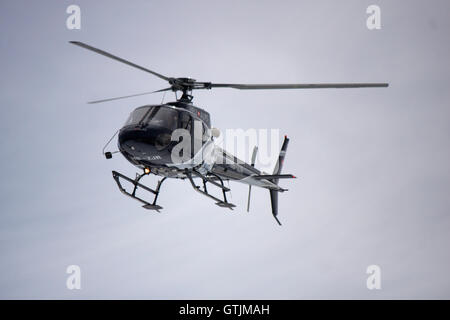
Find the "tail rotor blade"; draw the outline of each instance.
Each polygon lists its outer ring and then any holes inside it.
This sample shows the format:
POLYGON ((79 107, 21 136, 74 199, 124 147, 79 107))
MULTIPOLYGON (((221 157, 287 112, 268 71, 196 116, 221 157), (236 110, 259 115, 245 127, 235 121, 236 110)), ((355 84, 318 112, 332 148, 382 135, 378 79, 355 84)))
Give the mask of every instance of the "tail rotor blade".
POLYGON ((251 185, 249 185, 248 199, 247 208, 247 212, 249 212, 250 207, 251 191, 251 185))
MULTIPOLYGON (((251 166, 254 167, 255 167, 255 163, 257 154, 258 148, 256 145, 253 150, 251 161, 251 166)), ((249 185, 248 201, 247 208, 247 212, 249 212, 250 205, 251 193, 251 185, 249 185)))
POLYGON ((253 166, 255 166, 256 158, 258 150, 258 148, 256 145, 253 150, 251 161, 251 166, 255 167, 253 166))

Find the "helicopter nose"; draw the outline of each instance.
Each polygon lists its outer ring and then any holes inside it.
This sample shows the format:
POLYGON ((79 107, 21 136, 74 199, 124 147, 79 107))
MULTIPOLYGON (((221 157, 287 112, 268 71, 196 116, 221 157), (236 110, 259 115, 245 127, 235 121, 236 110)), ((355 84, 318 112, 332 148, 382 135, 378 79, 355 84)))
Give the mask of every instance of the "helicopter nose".
POLYGON ((167 132, 160 132, 152 130, 143 130, 135 128, 127 128, 121 130, 118 137, 119 149, 125 156, 139 162, 145 162, 151 164, 158 164, 158 165, 170 163, 171 161, 169 146, 171 142, 171 135, 167 132))

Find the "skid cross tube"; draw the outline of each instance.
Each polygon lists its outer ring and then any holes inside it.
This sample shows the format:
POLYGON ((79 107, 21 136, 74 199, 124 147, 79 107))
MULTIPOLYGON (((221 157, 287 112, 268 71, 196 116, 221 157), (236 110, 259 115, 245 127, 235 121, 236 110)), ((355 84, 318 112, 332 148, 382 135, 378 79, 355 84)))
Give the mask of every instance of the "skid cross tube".
POLYGON ((223 180, 218 177, 221 182, 221 184, 219 184, 206 177, 194 169, 193 171, 186 171, 185 173, 195 191, 196 191, 216 201, 216 205, 223 207, 228 208, 232 210, 236 206, 233 204, 228 202, 226 198, 226 192, 231 190, 223 186, 223 180), (212 184, 217 186, 222 189, 223 193, 224 199, 222 200, 210 194, 207 190, 206 185, 208 181, 212 184), (196 175, 198 177, 202 178, 203 182, 203 190, 199 189, 201 187, 196 185, 193 179, 192 174, 196 175))
POLYGON ((195 175, 203 179, 203 181, 205 181, 209 182, 214 185, 220 188, 226 192, 231 190, 230 189, 224 186, 223 181, 220 177, 212 173, 209 174, 211 174, 218 179, 221 183, 222 184, 220 184, 209 178, 205 176, 196 170, 194 168, 193 172, 195 175))
MULTIPOLYGON (((226 192, 229 191, 230 191, 230 189, 224 186, 224 184, 223 179, 219 176, 211 172, 210 174, 216 178, 220 181, 221 185, 218 186, 221 187, 223 194, 225 204, 226 202, 227 204, 226 192)), ((207 178, 209 182, 214 182, 214 180, 207 178)), ((217 184, 215 183, 215 185, 219 185, 217 184)))
POLYGON ((151 210, 156 210, 158 213, 162 207, 156 204, 156 203, 162 183, 168 178, 166 177, 162 178, 164 179, 159 180, 157 185, 156 190, 154 190, 138 182, 145 174, 137 175, 136 179, 132 179, 116 171, 112 171, 112 175, 118 186, 120 191, 124 194, 142 203, 144 208, 151 210), (144 200, 136 196, 136 192, 138 187, 143 189, 155 195, 152 203, 144 200), (134 186, 133 190, 131 193, 125 190, 120 182, 120 178, 121 178, 133 184, 134 186))

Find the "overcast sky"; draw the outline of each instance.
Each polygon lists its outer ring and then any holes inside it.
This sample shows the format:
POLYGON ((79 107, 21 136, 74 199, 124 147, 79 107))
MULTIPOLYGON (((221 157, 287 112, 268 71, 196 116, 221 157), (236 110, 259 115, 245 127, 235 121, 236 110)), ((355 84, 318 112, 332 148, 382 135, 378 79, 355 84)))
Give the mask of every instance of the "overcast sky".
MULTIPOLYGON (((0 1, 0 141, 2 149, 0 191, 0 298, 84 298, 206 299, 397 298, 450 298, 450 234, 450 124, 449 1, 209 1, 0 1), (88 106, 85 101, 161 89, 167 84, 146 73, 68 44, 70 40, 80 40, 170 76, 187 76, 202 81, 250 83, 329 82, 390 82, 389 89, 246 91, 227 89, 196 92, 194 103, 210 112, 213 126, 221 129, 234 128, 278 129, 291 138, 283 171, 300 177, 294 181, 281 181, 289 191, 280 195, 279 217, 283 224, 280 228, 272 218, 268 191, 254 188, 250 214, 246 212, 247 187, 232 182, 232 201, 239 206, 233 212, 219 207, 207 198, 194 192, 187 181, 167 181, 158 200, 164 211, 156 215, 120 193, 111 176, 111 169, 133 176, 136 171, 119 153, 110 161, 100 154, 103 146, 136 106, 161 102, 162 94, 88 106), (366 8, 372 3, 381 6, 381 30, 366 29, 366 8), (82 290, 66 289, 66 268, 70 265, 80 265, 82 290), (81 30, 66 29, 67 7, 74 3, 81 7, 81 30), (382 290, 366 289, 366 267, 380 265, 382 290)), ((154 176, 143 182, 150 185, 157 183, 154 176)))

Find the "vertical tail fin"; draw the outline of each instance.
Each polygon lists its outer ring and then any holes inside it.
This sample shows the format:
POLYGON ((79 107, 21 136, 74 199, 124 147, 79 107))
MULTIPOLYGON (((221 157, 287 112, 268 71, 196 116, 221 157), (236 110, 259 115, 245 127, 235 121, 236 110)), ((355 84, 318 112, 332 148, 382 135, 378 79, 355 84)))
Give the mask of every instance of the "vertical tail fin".
POLYGON ((277 219, 278 209, 278 191, 273 190, 269 190, 270 194, 272 210, 272 213, 275 219, 280 226, 282 225, 278 218, 277 219))
MULTIPOLYGON (((274 170, 273 175, 279 175, 281 172, 289 141, 289 139, 285 135, 284 139, 280 153, 276 164, 274 170)), ((280 226, 281 224, 277 217, 278 213, 278 195, 279 191, 273 190, 269 190, 270 194, 271 201, 272 213, 275 219, 280 226)), ((279 178, 276 178, 271 181, 278 185, 279 178)))

